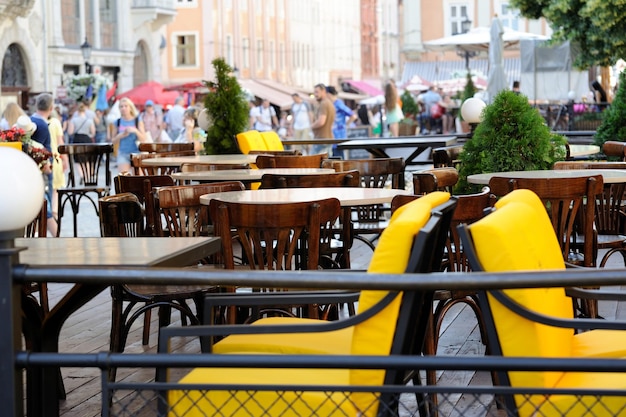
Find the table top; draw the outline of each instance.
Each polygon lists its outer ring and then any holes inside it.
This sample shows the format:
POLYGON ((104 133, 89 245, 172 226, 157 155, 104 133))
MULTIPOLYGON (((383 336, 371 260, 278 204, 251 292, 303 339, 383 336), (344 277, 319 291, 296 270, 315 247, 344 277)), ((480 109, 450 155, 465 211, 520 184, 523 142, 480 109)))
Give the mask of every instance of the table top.
POLYGON ((19 259, 21 263, 33 265, 80 266, 184 266, 191 265, 203 258, 220 250, 220 237, 144 237, 128 238, 100 237, 79 238, 16 238, 16 246, 28 248, 19 253, 19 259))
POLYGON ((329 187, 325 188, 290 188, 235 191, 209 194, 200 197, 201 204, 208 205, 212 199, 217 199, 230 202, 261 204, 273 204, 303 202, 332 198, 337 198, 340 202, 341 206, 352 206, 367 205, 389 203, 397 195, 409 195, 410 192, 400 189, 386 189, 351 187, 329 187))
POLYGON ((573 144, 569 145, 570 153, 570 157, 577 157, 582 156, 593 155, 600 152, 600 147, 596 145, 577 145, 573 144))
POLYGON ((598 175, 602 175, 604 183, 619 183, 626 182, 626 170, 604 169, 590 169, 578 170, 541 170, 519 171, 500 172, 479 174, 471 175, 467 177, 468 183, 487 185, 490 179, 495 176, 509 178, 541 179, 554 178, 571 178, 598 175))
POLYGON ((423 147, 440 147, 449 146, 455 143, 457 140, 457 136, 418 136, 414 137, 380 138, 374 138, 350 140, 336 145, 340 149, 358 149, 377 148, 381 149, 392 148, 423 147))
POLYGON ((244 169, 222 170, 187 172, 177 172, 170 175, 176 180, 219 181, 238 181, 247 182, 260 181, 264 174, 287 175, 310 175, 336 173, 334 169, 320 168, 274 168, 270 169, 244 169))
POLYGON ((229 154, 227 155, 204 155, 186 156, 172 157, 152 158, 144 159, 141 163, 147 166, 180 166, 184 163, 205 164, 244 164, 255 163, 258 155, 238 154, 229 154))

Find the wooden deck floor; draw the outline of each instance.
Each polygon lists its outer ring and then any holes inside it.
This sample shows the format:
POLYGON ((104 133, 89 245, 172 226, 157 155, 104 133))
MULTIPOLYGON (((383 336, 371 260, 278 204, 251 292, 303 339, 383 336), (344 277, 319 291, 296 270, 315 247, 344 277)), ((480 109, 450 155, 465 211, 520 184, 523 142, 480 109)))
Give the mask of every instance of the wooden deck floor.
MULTIPOLYGON (((105 291, 81 309, 68 320, 61 333, 60 352, 93 352, 108 351, 111 310, 111 300, 109 292, 105 291)), ((67 368, 62 371, 68 399, 61 402, 61 415, 65 417, 96 417, 100 415, 101 399, 101 384, 99 370, 87 368, 67 368)), ((485 350, 480 338, 480 334, 476 320, 471 309, 463 305, 457 305, 445 316, 438 348, 438 355, 484 355, 485 350)), ((485 372, 443 372, 438 374, 438 380, 445 385, 461 386, 490 384, 490 375, 485 372)), ((157 317, 154 313, 149 346, 141 346, 141 319, 135 324, 129 336, 125 352, 156 352, 157 336, 157 317)), ((473 416, 484 415, 484 410, 472 410, 472 400, 457 395, 441 406, 441 415, 456 415, 473 416)), ((147 382, 154 379, 154 371, 142 370, 119 370, 117 381, 126 380, 136 382, 147 382)), ((626 306, 622 303, 602 302, 600 306, 600 314, 607 319, 616 318, 626 319, 626 306)), ((353 267, 365 269, 371 256, 370 249, 363 247, 353 251, 353 267)), ((50 301, 52 306, 70 288, 69 284, 51 284, 50 289, 50 301)), ((184 341, 173 347, 176 351, 187 352, 200 352, 199 344, 195 341, 184 341)), ((620 257, 614 257, 614 262, 618 262, 620 257)), ((178 320, 178 315, 174 314, 174 320, 178 320)), ((619 264, 608 267, 619 267, 619 264)), ((153 415, 152 411, 146 415, 153 415)))

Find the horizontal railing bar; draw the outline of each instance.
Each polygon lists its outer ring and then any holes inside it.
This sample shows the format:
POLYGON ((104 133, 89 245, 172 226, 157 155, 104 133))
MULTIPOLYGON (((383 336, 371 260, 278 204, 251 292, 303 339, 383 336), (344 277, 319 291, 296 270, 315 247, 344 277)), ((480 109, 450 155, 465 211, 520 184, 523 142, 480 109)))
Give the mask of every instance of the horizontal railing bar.
POLYGON ((626 372, 626 362, 622 359, 588 358, 544 358, 488 356, 484 357, 434 356, 398 356, 314 355, 253 355, 181 354, 177 353, 159 354, 142 353, 136 354, 102 353, 47 353, 17 352, 15 362, 16 366, 24 368, 29 366, 46 367, 56 366, 67 367, 96 367, 102 369, 113 367, 155 367, 164 366, 170 368, 203 367, 305 368, 362 369, 422 369, 483 371, 498 370, 523 371, 541 371, 626 372))
POLYGON ((478 272, 464 273, 394 274, 372 274, 357 272, 331 270, 311 271, 206 271, 188 268, 74 267, 27 266, 17 265, 14 271, 14 277, 18 282, 25 281, 96 284, 168 284, 243 286, 277 288, 286 287, 301 288, 337 289, 423 290, 448 289, 496 289, 595 285, 626 285, 626 269, 599 269, 593 268, 546 271, 485 273, 478 272))

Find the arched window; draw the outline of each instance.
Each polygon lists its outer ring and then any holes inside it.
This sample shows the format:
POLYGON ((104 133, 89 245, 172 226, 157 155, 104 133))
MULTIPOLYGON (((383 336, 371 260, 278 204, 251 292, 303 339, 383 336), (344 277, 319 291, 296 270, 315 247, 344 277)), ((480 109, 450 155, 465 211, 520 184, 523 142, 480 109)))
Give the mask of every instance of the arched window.
POLYGON ((135 52, 133 71, 134 76, 133 81, 135 87, 145 82, 149 81, 149 76, 148 59, 145 47, 142 43, 138 43, 135 52))
POLYGON ((5 53, 3 59, 2 67, 1 86, 27 86, 28 83, 26 67, 24 57, 20 47, 16 44, 10 44, 5 53))

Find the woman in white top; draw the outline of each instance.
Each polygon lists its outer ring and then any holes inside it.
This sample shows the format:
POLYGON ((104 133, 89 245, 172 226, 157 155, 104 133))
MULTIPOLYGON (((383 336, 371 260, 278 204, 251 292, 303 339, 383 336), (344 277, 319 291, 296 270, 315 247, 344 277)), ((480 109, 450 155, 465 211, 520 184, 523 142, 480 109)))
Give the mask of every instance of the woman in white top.
POLYGON ((202 150, 204 146, 204 142, 206 141, 206 133, 198 124, 198 117, 199 113, 198 109, 194 107, 191 107, 184 111, 183 120, 183 128, 180 132, 179 136, 175 139, 174 143, 194 143, 194 149, 197 153, 202 150))

